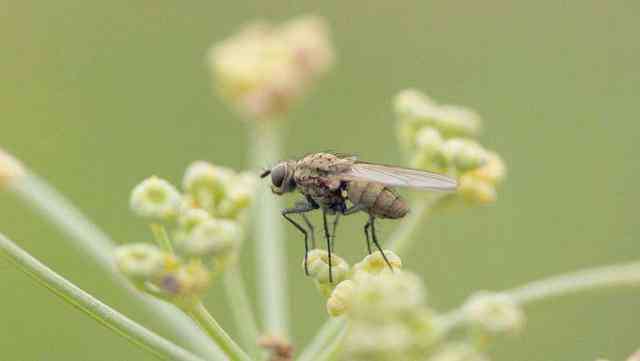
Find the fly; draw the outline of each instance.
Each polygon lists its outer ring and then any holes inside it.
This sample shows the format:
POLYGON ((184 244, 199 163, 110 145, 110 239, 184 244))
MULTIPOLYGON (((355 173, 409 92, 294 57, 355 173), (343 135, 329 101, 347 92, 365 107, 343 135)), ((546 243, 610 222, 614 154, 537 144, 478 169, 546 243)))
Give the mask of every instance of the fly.
POLYGON ((305 271, 308 276, 307 259, 310 232, 314 248, 313 226, 305 214, 318 209, 322 211, 324 232, 327 245, 330 283, 332 282, 331 257, 335 232, 340 216, 361 212, 366 212, 370 216, 364 227, 367 249, 371 255, 371 241, 380 252, 388 266, 392 268, 378 241, 375 228, 375 220, 379 218, 386 219, 401 219, 409 212, 408 204, 393 188, 404 187, 430 191, 453 192, 457 187, 457 181, 449 176, 415 169, 358 161, 356 157, 329 153, 312 153, 298 160, 282 161, 261 174, 261 178, 271 176, 271 191, 277 195, 298 191, 304 196, 304 200, 296 203, 294 207, 282 209, 282 216, 304 235, 305 247, 305 271), (305 222, 307 229, 289 216, 293 214, 299 214, 305 222), (327 215, 335 215, 331 233, 327 221, 327 215))

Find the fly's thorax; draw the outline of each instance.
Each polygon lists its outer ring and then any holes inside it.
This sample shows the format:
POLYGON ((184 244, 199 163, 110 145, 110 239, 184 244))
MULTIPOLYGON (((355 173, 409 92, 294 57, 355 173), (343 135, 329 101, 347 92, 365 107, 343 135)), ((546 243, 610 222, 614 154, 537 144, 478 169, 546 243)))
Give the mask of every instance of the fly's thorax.
POLYGON ((354 204, 362 207, 369 213, 377 217, 395 219, 404 217, 409 211, 408 205, 405 200, 398 195, 394 190, 379 183, 374 182, 352 181, 347 184, 346 190, 348 199, 354 204))

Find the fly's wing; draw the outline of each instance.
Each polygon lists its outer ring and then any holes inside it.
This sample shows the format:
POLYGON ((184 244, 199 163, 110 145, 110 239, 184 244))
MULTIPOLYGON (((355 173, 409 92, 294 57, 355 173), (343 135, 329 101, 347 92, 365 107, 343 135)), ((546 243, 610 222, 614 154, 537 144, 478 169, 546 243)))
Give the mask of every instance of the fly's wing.
POLYGON ((407 187, 424 190, 441 191, 455 191, 457 187, 457 181, 450 177, 435 173, 415 169, 356 161, 349 169, 338 176, 342 179, 356 181, 377 182, 392 187, 407 187))

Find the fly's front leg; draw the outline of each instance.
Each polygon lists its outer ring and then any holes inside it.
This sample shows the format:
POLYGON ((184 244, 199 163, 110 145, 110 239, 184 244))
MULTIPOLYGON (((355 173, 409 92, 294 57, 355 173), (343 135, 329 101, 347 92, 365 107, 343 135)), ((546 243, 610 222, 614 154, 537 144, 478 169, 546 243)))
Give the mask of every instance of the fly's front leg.
MULTIPOLYGON (((375 228, 375 217, 372 215, 370 215, 368 224, 370 224, 372 237, 374 245, 375 245, 380 252, 384 260, 389 267, 392 272, 393 268, 382 249, 378 242, 376 233, 375 228)), ((366 230, 366 225, 365 228, 366 230)))
POLYGON ((300 214, 304 216, 304 213, 318 209, 317 205, 309 203, 303 202, 299 202, 292 208, 286 208, 281 211, 282 216, 299 230, 304 236, 304 243, 305 247, 304 262, 305 273, 308 277, 309 274, 308 269, 307 259, 309 247, 308 242, 308 232, 298 223, 288 216, 290 214, 300 214))
POLYGON ((305 213, 300 214, 307 226, 310 233, 311 243, 312 250, 316 248, 315 231, 314 227, 305 213))

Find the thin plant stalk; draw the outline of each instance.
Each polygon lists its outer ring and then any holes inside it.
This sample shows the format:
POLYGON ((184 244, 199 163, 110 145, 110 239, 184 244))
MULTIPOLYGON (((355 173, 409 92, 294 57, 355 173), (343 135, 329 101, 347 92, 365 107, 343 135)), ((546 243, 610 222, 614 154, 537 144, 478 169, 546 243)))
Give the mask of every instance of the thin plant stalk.
MULTIPOLYGON (((536 302, 574 293, 612 287, 629 286, 640 286, 640 262, 633 262, 624 264, 598 267, 555 276, 529 283, 503 292, 508 295, 516 302, 521 305, 527 305, 536 302)), ((449 330, 465 322, 464 314, 460 308, 441 316, 441 321, 445 330, 449 330)))
MULTIPOLYGON (((261 301, 261 309, 266 333, 288 338, 289 321, 288 308, 286 266, 283 223, 280 214, 282 207, 280 200, 272 194, 267 187, 258 187, 255 208, 255 219, 256 223, 254 236, 256 248, 256 267, 259 293, 261 301)), ((251 169, 259 169, 271 165, 281 158, 279 129, 275 121, 266 121, 262 123, 253 123, 251 141, 251 169)))
POLYGON ((186 316, 173 306, 156 299, 134 292, 126 279, 116 272, 112 262, 112 253, 116 243, 111 239, 85 216, 69 201, 45 181, 36 175, 28 173, 11 183, 10 190, 21 200, 62 232, 66 236, 65 240, 82 251, 90 257, 92 261, 120 287, 130 292, 130 299, 143 310, 152 314, 154 318, 161 321, 165 329, 173 333, 175 337, 191 347, 199 354, 211 359, 219 359, 223 358, 222 354, 206 335, 201 332, 186 316))
POLYGON ((86 314, 102 325, 131 342, 131 343, 152 354, 160 360, 193 361, 204 361, 201 358, 163 338, 133 321, 82 290, 41 263, 0 233, 0 249, 9 260, 18 268, 27 275, 69 304, 86 314))
POLYGON ((229 269, 225 271, 223 278, 228 301, 232 315, 234 319, 239 337, 239 341, 243 348, 247 350, 250 356, 256 359, 260 359, 263 353, 257 345, 259 335, 254 313, 246 291, 245 283, 237 265, 233 265, 229 269))
POLYGON ((185 310, 189 315, 214 341, 226 355, 230 361, 250 361, 252 360, 233 340, 222 328, 206 309, 203 304, 199 302, 195 305, 185 310))
POLYGON ((301 353, 297 361, 320 361, 324 351, 336 347, 340 343, 341 339, 339 335, 346 330, 346 320, 339 318, 332 318, 324 324, 314 338, 301 353))

